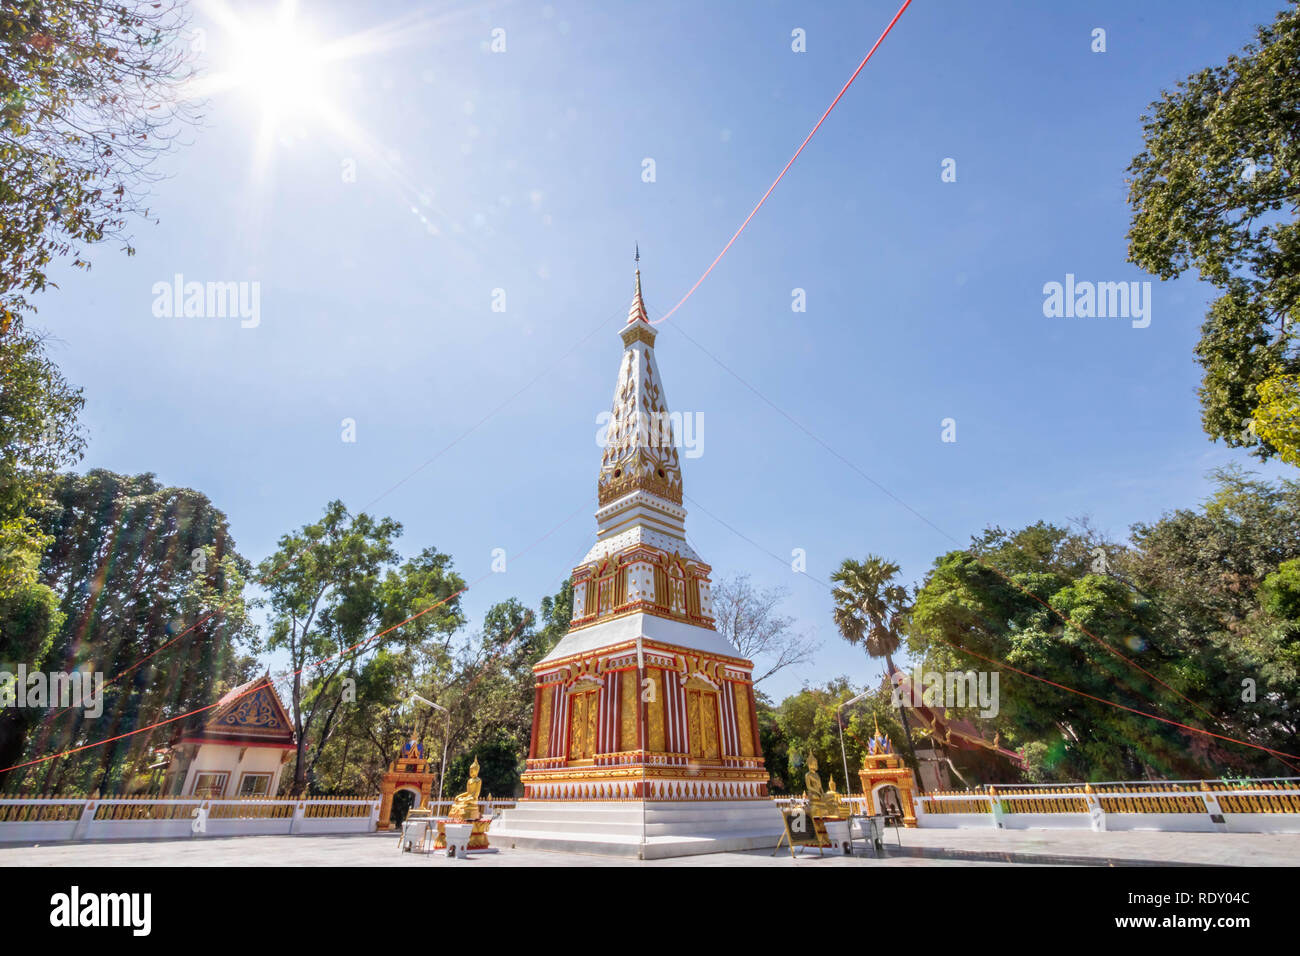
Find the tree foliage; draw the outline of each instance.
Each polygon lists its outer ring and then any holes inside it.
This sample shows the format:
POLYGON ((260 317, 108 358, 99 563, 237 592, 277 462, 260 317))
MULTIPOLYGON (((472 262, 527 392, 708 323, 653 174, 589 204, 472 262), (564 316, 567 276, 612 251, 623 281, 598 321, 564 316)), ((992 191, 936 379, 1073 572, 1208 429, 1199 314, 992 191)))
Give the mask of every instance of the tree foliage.
POLYGON ((1300 311, 1300 74, 1300 6, 1293 2, 1257 34, 1257 41, 1222 65, 1200 70, 1161 96, 1144 117, 1144 150, 1132 160, 1129 200, 1134 212, 1129 235, 1129 259, 1165 280, 1192 268, 1223 292, 1209 310, 1196 351, 1204 372, 1200 393, 1204 428, 1211 437, 1232 446, 1249 446, 1261 458, 1279 450, 1264 434, 1246 428, 1256 409, 1256 387, 1274 375, 1300 373, 1294 326, 1300 311))
POLYGON ((862 644, 870 657, 885 659, 893 672, 892 655, 897 652, 902 640, 900 628, 910 610, 907 587, 894 581, 900 570, 898 565, 875 555, 868 555, 864 561, 845 559, 840 568, 833 574, 835 607, 832 615, 842 637, 852 645, 862 644))
MULTIPOLYGON (((1149 709, 1150 681, 1136 679, 1083 629, 1105 641, 1151 645, 1150 611, 1127 596, 1120 584, 1099 576, 1066 577, 1045 566, 1002 576, 969 552, 951 552, 938 560, 918 594, 912 621, 912 646, 917 652, 940 651, 926 666, 946 670, 987 669, 994 660, 1126 706, 1149 709), (1046 604, 1075 619, 1083 627, 1064 627, 1046 604)), ((1006 671, 1001 674, 999 726, 1012 745, 1031 740, 1047 740, 1059 750, 1059 779, 1126 779, 1137 775, 1143 760, 1166 762, 1164 773, 1180 769, 1166 763, 1176 759, 1181 744, 1159 728, 1142 725, 1134 715, 1006 671), (1134 745, 1143 748, 1140 757, 1130 752, 1134 745)), ((1168 680, 1168 649, 1158 646, 1143 656, 1143 665, 1168 680), (1165 666, 1157 669, 1157 656, 1165 666)), ((1011 534, 1001 548, 1014 550, 1016 536, 1011 534)))
MULTIPOLYGON (((863 646, 869 656, 885 659, 889 676, 896 672, 893 657, 901 645, 903 629, 911 613, 908 588, 896 580, 900 570, 898 565, 877 555, 868 555, 862 562, 847 558, 830 578, 835 582, 833 618, 841 636, 850 644, 863 646)), ((903 730, 900 743, 903 751, 912 765, 916 764, 911 737, 911 727, 905 709, 900 707, 898 712, 903 730)))
POLYGON ((531 736, 534 682, 531 666, 549 651, 567 630, 572 610, 572 585, 567 579, 556 594, 542 598, 540 617, 514 598, 490 607, 478 631, 466 634, 439 633, 439 640, 389 646, 364 662, 359 672, 356 701, 342 708, 337 731, 324 743, 312 789, 343 793, 374 792, 387 763, 412 733, 422 741, 437 770, 445 748, 449 761, 444 794, 453 794, 462 789, 472 755, 480 754, 486 793, 509 798, 517 792, 531 736), (444 713, 412 699, 415 693, 448 709, 444 713))
POLYGON ((1300 375, 1274 375, 1256 386, 1259 404, 1255 410, 1251 426, 1256 435, 1277 451, 1282 460, 1300 467, 1300 375))
POLYGON ((5 225, 0 234, 0 336, 12 326, 25 305, 22 293, 38 291, 48 285, 47 266, 53 257, 72 254, 75 266, 88 267, 80 247, 106 239, 121 239, 130 253, 127 220, 149 212, 144 205, 153 162, 196 117, 182 90, 191 73, 192 50, 185 37, 186 13, 182 3, 151 0, 8 0, 0 6, 0 184, 0 213, 5 225))
MULTIPOLYGON (((237 551, 225 515, 198 491, 162 486, 153 475, 124 476, 100 469, 84 475, 61 474, 53 485, 50 501, 38 511, 39 530, 48 542, 39 566, 40 584, 57 597, 57 631, 42 653, 37 633, 5 628, 0 659, 63 672, 83 668, 105 674, 104 716, 89 721, 78 710, 7 714, 4 735, 9 754, 23 747, 34 757, 115 736, 211 703, 220 691, 249 675, 249 663, 240 650, 255 648, 255 630, 248 618, 243 595, 249 564, 237 551)), ((88 790, 118 788, 144 762, 150 748, 165 741, 171 729, 164 727, 29 770, 26 777, 34 785, 88 790)))
POLYGON ((1134 713, 1140 711, 1283 751, 1296 751, 1294 629, 1262 599, 1265 580, 1277 580, 1277 594, 1287 593, 1279 565, 1300 554, 1300 486, 1287 482, 1274 486, 1231 470, 1217 475, 1218 488, 1202 509, 1172 512, 1153 524, 1134 526, 1129 549, 1109 543, 1099 565, 1096 536, 1042 523, 1011 533, 994 528, 962 550, 939 557, 918 593, 909 627, 909 645, 937 669, 984 669, 996 661, 1081 692, 1084 696, 1003 669, 997 729, 1011 746, 1026 748, 1030 779, 1125 779, 1215 776, 1230 768, 1243 772, 1290 772, 1287 766, 1258 750, 1231 744, 1134 713), (1260 686, 1258 697, 1242 692, 1246 680, 1260 686))
MULTIPOLYGON (((858 776, 868 744, 877 727, 898 746, 904 734, 897 711, 891 710, 891 693, 884 681, 864 699, 849 707, 840 707, 858 694, 861 689, 852 685, 847 677, 840 676, 819 687, 804 687, 775 706, 765 699, 759 701, 760 738, 775 792, 801 794, 805 791, 804 779, 810 756, 817 758, 822 784, 827 787, 833 778, 839 793, 861 792, 861 784, 858 776), (844 765, 847 759, 848 777, 845 781, 844 765)), ((915 767, 914 759, 900 746, 900 752, 909 765, 915 767)))
POLYGON ((778 613, 778 608, 788 592, 783 588, 757 589, 750 582, 748 574, 722 578, 713 584, 711 595, 715 627, 737 650, 740 657, 759 663, 762 668, 752 682, 756 685, 787 667, 809 662, 817 648, 806 633, 795 631, 793 618, 778 613))
MULTIPOLYGON (((488 610, 478 637, 465 642, 456 669, 442 692, 451 705, 451 743, 457 754, 488 754, 494 762, 491 772, 481 755, 485 791, 507 798, 519 792, 521 775, 531 740, 534 698, 533 666, 552 649, 567 630, 572 611, 573 587, 567 579, 556 594, 541 598, 541 628, 536 613, 514 598, 498 603, 488 610)), ((448 786, 452 793, 464 786, 463 778, 449 775, 448 786)), ((466 758, 462 770, 470 764, 466 758)), ((438 732, 436 721, 431 728, 438 732)))
POLYGON ((516 794, 519 781, 519 758, 517 741, 503 734, 482 741, 449 761, 444 792, 448 795, 461 792, 466 788, 471 764, 477 759, 480 765, 479 776, 482 781, 480 799, 512 799, 516 794))
POLYGON ((80 458, 85 440, 77 425, 77 416, 85 402, 79 389, 71 387, 48 357, 45 337, 17 328, 0 337, 0 601, 35 584, 38 558, 47 541, 41 532, 32 511, 47 500, 53 476, 58 469, 80 458))
POLYGON ((304 791, 327 742, 340 725, 350 695, 345 680, 355 681, 366 660, 388 647, 413 648, 447 639, 463 622, 458 595, 465 582, 451 570, 451 558, 429 547, 403 564, 394 546, 402 525, 388 518, 376 519, 364 513, 351 515, 341 501, 331 501, 322 518, 280 538, 277 551, 258 566, 271 614, 267 648, 286 652, 291 671, 289 701, 298 741, 291 793, 297 795, 304 791))

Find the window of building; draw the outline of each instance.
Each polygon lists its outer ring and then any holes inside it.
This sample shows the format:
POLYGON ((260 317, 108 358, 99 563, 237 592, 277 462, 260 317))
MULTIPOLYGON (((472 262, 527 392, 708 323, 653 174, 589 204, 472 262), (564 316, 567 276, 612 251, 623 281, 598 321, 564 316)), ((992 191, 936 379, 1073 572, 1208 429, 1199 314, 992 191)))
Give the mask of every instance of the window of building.
POLYGON ((241 777, 238 795, 242 797, 260 797, 268 795, 272 775, 268 773, 244 773, 241 777))
POLYGON ((197 773, 192 793, 193 796, 208 798, 218 798, 224 795, 229 776, 226 772, 197 773))

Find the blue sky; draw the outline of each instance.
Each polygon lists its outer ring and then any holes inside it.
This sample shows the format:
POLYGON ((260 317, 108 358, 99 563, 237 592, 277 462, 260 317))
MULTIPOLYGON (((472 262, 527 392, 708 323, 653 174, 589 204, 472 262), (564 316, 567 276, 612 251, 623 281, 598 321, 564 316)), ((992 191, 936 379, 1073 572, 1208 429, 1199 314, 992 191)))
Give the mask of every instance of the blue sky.
MULTIPOLYGON (((289 100, 259 155, 264 97, 245 90, 215 95, 189 145, 167 159, 151 205, 161 222, 135 228, 136 257, 96 248, 90 273, 56 270, 61 288, 40 298, 40 323, 58 336, 55 358, 87 395, 88 466, 143 473, 203 491, 228 514, 241 552, 258 561, 334 497, 401 520, 407 554, 431 545, 449 553, 469 581, 489 572, 494 547, 513 557, 464 597, 471 622, 511 595, 533 604, 554 590, 595 538, 596 416, 610 407, 632 281, 632 243, 640 242, 645 299, 653 317, 676 303, 725 244, 893 15, 898 3, 557 3, 407 4, 302 3, 294 41, 308 46, 396 22, 391 46, 330 65, 314 87, 328 110, 289 100), (188 280, 260 282, 260 325, 241 329, 238 319, 155 317, 152 287, 179 272, 188 280), (342 419, 355 419, 357 442, 341 441, 342 419), (793 29, 806 30, 806 53, 791 51, 793 29), (490 51, 493 29, 505 30, 505 53, 490 51), (505 289, 506 312, 492 312, 493 289, 505 289), (642 181, 643 159, 655 160, 655 182, 642 181)), ((809 576, 824 582, 843 557, 886 554, 915 582, 952 542, 815 443, 714 361, 713 356, 900 499, 961 543, 982 529, 1087 515, 1112 535, 1204 498, 1210 468, 1249 457, 1210 443, 1200 429, 1193 347, 1211 289, 1190 279, 1154 284, 1150 327, 1136 330, 1126 319, 1045 318, 1044 282, 1150 280, 1126 260, 1125 166, 1140 147, 1140 113, 1164 88, 1241 48, 1279 3, 965 4, 916 1, 727 256, 660 333, 656 351, 671 407, 704 417, 703 456, 684 461, 686 494, 760 547, 692 508, 687 531, 717 576, 749 571, 757 585, 789 588, 786 611, 823 643, 814 663, 761 685, 776 697, 839 674, 874 682, 881 668, 834 636, 827 590, 788 567, 792 548, 806 550, 809 576), (941 420, 956 419, 957 442, 941 442, 941 420), (941 182, 943 159, 956 159, 957 182, 941 182), (1095 27, 1106 29, 1106 53, 1090 51, 1095 27), (791 311, 793 289, 806 290, 807 312, 791 311)), ((239 60, 249 42, 197 12, 212 71, 239 60)), ((267 4, 230 5, 255 18, 267 4)))

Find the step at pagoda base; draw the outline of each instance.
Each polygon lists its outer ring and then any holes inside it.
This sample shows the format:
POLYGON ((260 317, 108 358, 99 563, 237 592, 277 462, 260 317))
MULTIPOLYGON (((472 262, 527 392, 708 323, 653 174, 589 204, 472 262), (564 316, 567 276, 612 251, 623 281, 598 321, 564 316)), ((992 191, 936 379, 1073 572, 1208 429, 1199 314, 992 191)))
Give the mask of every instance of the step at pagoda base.
POLYGON ((651 859, 774 847, 783 830, 781 814, 771 800, 723 801, 555 801, 521 800, 514 809, 505 810, 490 830, 495 846, 620 856, 651 859))

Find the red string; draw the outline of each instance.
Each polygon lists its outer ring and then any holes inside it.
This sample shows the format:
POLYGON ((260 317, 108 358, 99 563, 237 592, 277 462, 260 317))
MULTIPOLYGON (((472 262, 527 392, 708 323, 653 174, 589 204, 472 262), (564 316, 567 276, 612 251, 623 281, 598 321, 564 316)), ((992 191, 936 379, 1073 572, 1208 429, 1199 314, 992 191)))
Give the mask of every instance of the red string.
POLYGON ((1300 760, 1300 756, 1198 728, 1101 698, 1019 669, 1011 665, 987 657, 969 649, 945 640, 943 642, 958 651, 980 659, 997 667, 1003 668, 1076 695, 1186 730, 1260 750, 1280 758, 1288 758, 1300 760))
POLYGON ((666 320, 678 310, 691 296, 703 282, 741 234, 829 115, 850 87, 910 4, 911 0, 905 0, 893 18, 829 106, 762 197, 718 255, 682 299, 665 314, 650 323, 656 325, 666 320))

